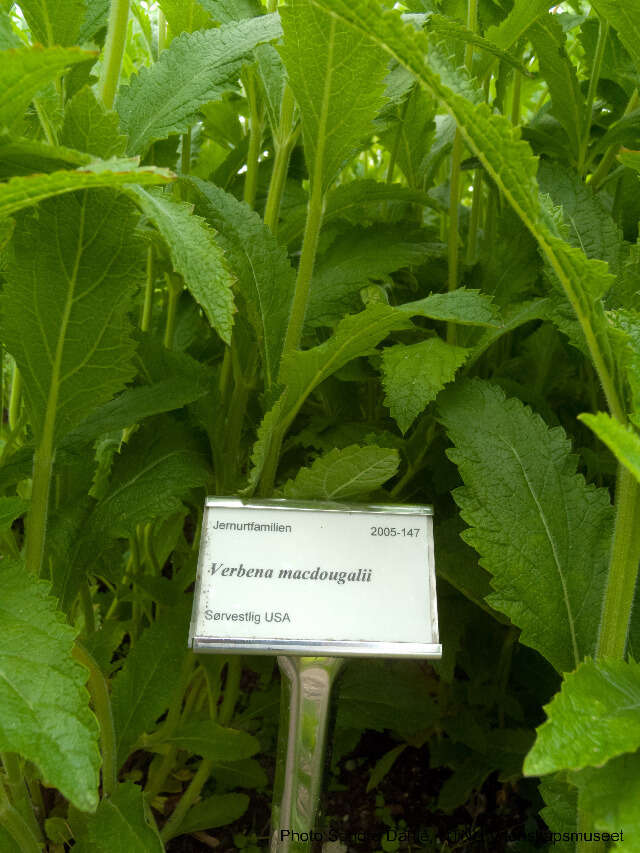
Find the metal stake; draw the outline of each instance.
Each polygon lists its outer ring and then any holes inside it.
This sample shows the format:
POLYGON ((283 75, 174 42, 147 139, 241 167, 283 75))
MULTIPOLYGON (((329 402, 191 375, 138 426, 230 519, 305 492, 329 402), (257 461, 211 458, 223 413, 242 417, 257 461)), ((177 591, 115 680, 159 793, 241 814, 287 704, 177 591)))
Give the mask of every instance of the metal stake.
POLYGON ((333 686, 344 662, 343 658, 278 656, 278 662, 282 676, 281 706, 271 830, 271 853, 306 853, 314 848, 313 835, 318 817, 325 765, 325 756, 333 686))

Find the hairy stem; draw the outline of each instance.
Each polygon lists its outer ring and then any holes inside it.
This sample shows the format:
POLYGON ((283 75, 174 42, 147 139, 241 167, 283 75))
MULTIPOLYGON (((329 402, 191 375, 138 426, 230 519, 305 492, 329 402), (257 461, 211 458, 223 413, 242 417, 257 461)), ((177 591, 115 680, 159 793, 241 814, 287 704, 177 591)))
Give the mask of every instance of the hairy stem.
POLYGON ((153 268, 153 248, 150 244, 147 251, 146 278, 145 284, 144 299, 140 322, 140 327, 141 331, 146 332, 150 331, 153 302, 154 273, 153 268))
POLYGON ((99 97, 107 109, 112 109, 118 85, 124 52, 126 41, 129 10, 129 0, 111 0, 110 13, 104 51, 103 63, 97 87, 99 97))
POLYGON ((117 782, 117 755, 114 723, 108 686, 104 674, 93 657, 77 640, 72 652, 73 657, 90 671, 87 685, 100 728, 100 742, 102 758, 102 780, 103 796, 109 796, 114 792, 117 782))
POLYGON ((247 158, 243 197, 245 201, 252 209, 255 205, 258 180, 259 157, 262 144, 263 126, 254 69, 250 67, 243 78, 249 107, 249 145, 247 158))
POLYGON ((600 17, 598 38, 594 60, 590 79, 585 108, 583 133, 578 154, 578 172, 583 176, 586 163, 592 123, 592 114, 603 61, 605 47, 609 30, 609 23, 604 19, 600 17))
POLYGON ((282 196, 286 182, 290 156, 297 137, 294 127, 294 120, 295 100, 290 86, 285 84, 281 105, 279 127, 274 137, 275 149, 275 154, 269 189, 264 214, 264 222, 275 235, 277 228, 282 196))

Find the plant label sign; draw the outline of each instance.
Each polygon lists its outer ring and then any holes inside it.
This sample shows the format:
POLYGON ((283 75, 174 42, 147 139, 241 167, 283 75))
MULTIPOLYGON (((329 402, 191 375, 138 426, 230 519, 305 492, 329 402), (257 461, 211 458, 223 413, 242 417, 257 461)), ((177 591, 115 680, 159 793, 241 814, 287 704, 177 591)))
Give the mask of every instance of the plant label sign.
POLYGON ((422 506, 386 506, 296 502, 285 500, 243 500, 227 498, 208 498, 205 507, 189 645, 197 651, 267 654, 282 653, 303 655, 438 658, 443 654, 438 636, 433 539, 432 509, 422 506))

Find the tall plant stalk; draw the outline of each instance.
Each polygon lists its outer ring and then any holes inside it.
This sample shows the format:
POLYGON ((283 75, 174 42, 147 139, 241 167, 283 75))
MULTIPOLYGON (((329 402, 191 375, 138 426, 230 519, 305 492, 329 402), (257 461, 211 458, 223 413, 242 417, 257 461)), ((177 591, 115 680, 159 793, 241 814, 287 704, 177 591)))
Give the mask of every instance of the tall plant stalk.
POLYGON ((129 11, 129 0, 112 0, 110 10, 102 67, 97 87, 99 96, 106 108, 110 110, 113 106, 118 85, 126 42, 129 11))

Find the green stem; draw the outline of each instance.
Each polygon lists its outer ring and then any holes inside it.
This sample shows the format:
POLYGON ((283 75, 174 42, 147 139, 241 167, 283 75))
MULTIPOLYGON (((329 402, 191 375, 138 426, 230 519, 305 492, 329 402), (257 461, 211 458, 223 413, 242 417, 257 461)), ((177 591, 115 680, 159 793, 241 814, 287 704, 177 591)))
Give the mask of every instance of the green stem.
POLYGON ((226 422, 226 445, 223 462, 224 466, 223 488, 227 489, 232 486, 240 459, 240 445, 246 411, 249 399, 250 392, 253 387, 258 364, 258 350, 253 350, 249 357, 245 374, 238 376, 231 399, 226 422))
POLYGON ((600 17, 598 38, 592 71, 590 79, 585 108, 583 133, 578 154, 578 172, 583 175, 586 163, 591 131, 593 108, 600 77, 605 48, 609 30, 609 23, 604 19, 600 17))
POLYGON ((160 8, 158 11, 158 56, 167 48, 168 44, 167 22, 164 14, 160 8))
POLYGON ((233 716, 240 690, 240 681, 242 673, 242 660, 241 656, 230 656, 227 666, 227 670, 224 691, 224 695, 219 714, 218 720, 221 726, 228 726, 233 716))
MULTIPOLYGON (((456 129, 452 152, 450 183, 448 236, 448 290, 451 292, 457 289, 458 283, 459 237, 459 210, 461 179, 461 164, 463 148, 463 140, 460 130, 456 129)), ((455 344, 455 326, 452 322, 447 327, 447 341, 455 344)))
POLYGON ((9 404, 9 427, 12 432, 15 430, 19 419, 22 396, 22 376, 17 366, 14 361, 12 375, 12 379, 9 404))
POLYGON ((275 147, 275 154, 269 189, 264 214, 264 222, 275 234, 277 230, 281 201, 287 177, 290 156, 298 134, 293 129, 294 120, 295 100, 290 86, 286 83, 281 104, 279 128, 274 137, 275 147))
POLYGON ((154 275, 153 268, 153 248, 150 244, 147 251, 146 277, 143 307, 140 322, 140 330, 144 332, 150 331, 153 302, 154 275))
POLYGON ((191 155, 191 149, 192 131, 190 127, 181 137, 181 170, 183 175, 187 175, 190 173, 191 155))
POLYGON ((85 579, 80 585, 80 600, 84 617, 84 621, 85 625, 84 630, 85 635, 89 636, 95 632, 95 620, 93 606, 93 602, 91 597, 91 593, 88 581, 85 579))
POLYGON ((28 518, 25 553, 25 559, 27 570, 35 576, 39 576, 41 571, 47 525, 51 477, 54 457, 53 440, 53 430, 46 422, 42 439, 34 455, 32 479, 32 486, 31 503, 28 518))
POLYGON ((102 671, 93 657, 77 640, 72 651, 73 657, 89 671, 87 685, 93 704, 94 710, 100 726, 100 740, 102 759, 102 782, 103 796, 110 796, 114 791, 117 784, 117 756, 115 732, 111 703, 106 679, 102 671))
POLYGON ((165 348, 171 350, 173 347, 176 321, 177 307, 180 295, 182 291, 182 283, 175 275, 166 274, 168 299, 167 302, 167 310, 164 339, 163 344, 165 348))
POLYGON ((129 11, 129 0, 111 0, 110 13, 104 51, 103 63, 97 87, 99 97, 107 109, 112 109, 118 85, 124 52, 126 42, 129 11))
POLYGON ((263 126, 260 110, 254 70, 249 67, 244 78, 245 87, 249 109, 249 145, 247 158, 243 199, 253 209, 257 193, 259 158, 262 144, 263 126))
POLYGON ((298 349, 300 345, 319 237, 321 229, 324 210, 324 196, 320 182, 315 181, 309 200, 303 243, 296 281, 294 298, 283 348, 283 356, 298 349))
POLYGON ((204 759, 184 794, 183 794, 170 818, 164 826, 160 833, 162 841, 166 843, 171 839, 180 833, 180 827, 188 811, 198 798, 203 787, 210 775, 214 762, 209 759, 204 759))
POLYGON ((476 260, 478 231, 482 213, 483 189, 483 171, 477 168, 474 173, 472 206, 467 240, 466 259, 466 263, 470 265, 474 264, 476 260))
MULTIPOLYGON (((39 842, 42 838, 42 834, 33 809, 33 805, 27 789, 20 758, 16 753, 8 752, 3 752, 0 757, 6 773, 8 787, 12 802, 16 812, 29 831, 39 842)), ((0 792, 4 790, 0 781, 0 792)))
POLYGON ((413 90, 411 90, 404 103, 399 117, 398 126, 394 139, 393 145, 390 151, 389 162, 386 177, 386 183, 392 183, 396 163, 398 154, 409 102, 412 96, 413 90))
POLYGON ((640 485, 631 473, 624 466, 619 467, 616 494, 616 515, 613 544, 597 647, 597 658, 613 658, 620 659, 624 657, 630 619, 640 560, 640 485))
POLYGON ((522 76, 517 70, 514 73, 514 77, 512 101, 511 121, 514 126, 517 126, 520 122, 521 90, 521 84, 522 76))

